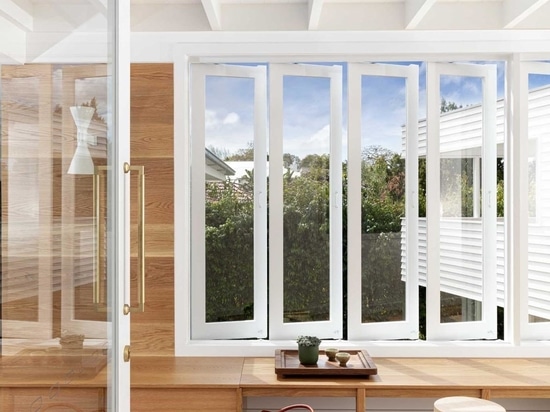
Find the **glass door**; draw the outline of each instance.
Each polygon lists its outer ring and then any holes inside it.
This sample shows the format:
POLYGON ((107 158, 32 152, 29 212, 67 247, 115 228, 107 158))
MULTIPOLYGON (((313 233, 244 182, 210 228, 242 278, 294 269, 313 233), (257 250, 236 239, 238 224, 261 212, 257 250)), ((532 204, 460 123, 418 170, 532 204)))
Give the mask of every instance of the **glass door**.
MULTIPOLYGON (((130 411, 129 368, 130 315, 129 286, 129 192, 130 174, 135 168, 129 165, 129 1, 104 1, 95 6, 87 0, 69 2, 37 2, 23 14, 35 23, 30 25, 14 24, 12 30, 26 38, 26 47, 19 48, 18 35, 11 46, 0 45, 1 213, 0 339, 1 344, 0 411, 130 411), (47 24, 54 24, 64 33, 39 33, 47 24)), ((18 22, 20 13, 5 23, 18 22)))

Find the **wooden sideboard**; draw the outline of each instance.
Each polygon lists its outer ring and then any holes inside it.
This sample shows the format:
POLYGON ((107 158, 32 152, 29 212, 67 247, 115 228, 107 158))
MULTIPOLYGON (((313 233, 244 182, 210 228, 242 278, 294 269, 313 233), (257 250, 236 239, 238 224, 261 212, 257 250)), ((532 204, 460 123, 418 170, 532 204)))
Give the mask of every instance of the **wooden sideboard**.
MULTIPOLYGON (((509 359, 447 358, 375 358, 379 374, 366 378, 278 378, 274 371, 274 358, 235 357, 215 358, 191 357, 134 357, 131 361, 131 408, 132 412, 151 411, 241 411, 246 397, 354 397, 357 411, 369 410, 368 397, 405 398, 435 398, 453 395, 461 395, 485 398, 550 398, 550 359, 526 358, 509 359)), ((94 377, 82 376, 50 376, 44 375, 37 377, 29 371, 1 367, 0 372, 1 411, 7 412, 55 410, 56 406, 61 410, 90 411, 102 411, 104 403, 106 375, 104 369, 94 377)))

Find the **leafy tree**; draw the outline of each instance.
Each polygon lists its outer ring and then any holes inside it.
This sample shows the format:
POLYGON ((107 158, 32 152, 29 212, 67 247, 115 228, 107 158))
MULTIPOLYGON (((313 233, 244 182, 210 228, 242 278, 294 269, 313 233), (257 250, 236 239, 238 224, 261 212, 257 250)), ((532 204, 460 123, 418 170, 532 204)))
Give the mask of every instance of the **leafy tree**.
POLYGON ((457 105, 455 102, 447 101, 443 97, 441 100, 440 111, 440 113, 444 113, 452 111, 459 109, 463 107, 462 105, 457 105))
POLYGON ((401 276, 401 222, 405 212, 405 162, 399 155, 385 148, 378 146, 368 146, 362 152, 362 168, 361 173, 362 193, 362 322, 372 322, 402 319, 405 288, 401 276))
POLYGON ((224 158, 225 161, 253 161, 254 159, 254 147, 252 142, 247 143, 247 147, 243 149, 239 149, 235 154, 229 155, 224 158))
POLYGON ((254 247, 253 200, 250 192, 244 191, 236 184, 228 181, 220 183, 206 182, 205 222, 206 272, 206 322, 213 322, 236 320, 247 320, 252 319, 253 309, 253 270, 254 264, 253 253, 254 247))

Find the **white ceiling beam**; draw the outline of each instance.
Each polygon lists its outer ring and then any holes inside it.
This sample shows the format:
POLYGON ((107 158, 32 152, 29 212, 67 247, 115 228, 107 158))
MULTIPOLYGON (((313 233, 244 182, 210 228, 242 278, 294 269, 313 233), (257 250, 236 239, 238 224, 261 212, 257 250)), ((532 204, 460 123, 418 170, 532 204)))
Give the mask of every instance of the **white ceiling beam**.
POLYGON ((109 0, 88 0, 95 8, 97 11, 105 16, 107 15, 107 1, 109 0))
POLYGON ((427 14, 433 6, 437 0, 406 0, 405 5, 405 29, 413 29, 417 28, 420 22, 425 18, 427 14))
POLYGON ((21 64, 25 63, 27 51, 26 44, 27 32, 8 19, 0 15, 0 64, 21 64))
POLYGON ((324 2, 324 0, 308 0, 309 12, 309 17, 308 30, 317 30, 319 26, 319 22, 324 2))
POLYGON ((33 16, 20 7, 12 0, 0 0, 0 16, 4 17, 22 29, 26 31, 32 31, 33 29, 34 21, 33 16))
POLYGON ((201 0, 203 7, 212 30, 217 31, 221 30, 221 6, 219 0, 201 0))
POLYGON ((537 11, 542 6, 548 3, 550 0, 505 0, 504 5, 504 28, 513 28, 537 11))

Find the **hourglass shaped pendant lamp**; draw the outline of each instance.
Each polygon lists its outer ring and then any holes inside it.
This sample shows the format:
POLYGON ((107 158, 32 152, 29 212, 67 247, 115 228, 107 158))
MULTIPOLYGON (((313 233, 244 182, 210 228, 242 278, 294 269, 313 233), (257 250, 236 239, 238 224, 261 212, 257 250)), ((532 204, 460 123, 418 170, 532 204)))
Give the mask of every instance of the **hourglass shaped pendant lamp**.
POLYGON ((70 174, 94 174, 94 166, 88 146, 90 144, 95 145, 96 143, 95 137, 87 133, 95 110, 95 108, 86 106, 71 106, 70 110, 76 126, 77 128, 77 144, 75 152, 67 173, 70 174))

